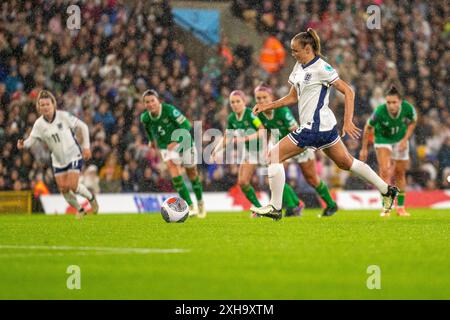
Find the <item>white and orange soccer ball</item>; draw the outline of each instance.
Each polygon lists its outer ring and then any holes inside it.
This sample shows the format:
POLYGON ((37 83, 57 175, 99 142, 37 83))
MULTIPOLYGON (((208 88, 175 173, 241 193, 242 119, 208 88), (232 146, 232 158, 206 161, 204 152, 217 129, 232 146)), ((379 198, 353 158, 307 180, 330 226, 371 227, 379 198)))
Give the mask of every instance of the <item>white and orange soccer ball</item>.
POLYGON ((186 201, 181 198, 177 197, 170 197, 164 201, 161 207, 161 214, 164 220, 169 223, 174 222, 184 222, 188 218, 189 214, 189 209, 186 201))

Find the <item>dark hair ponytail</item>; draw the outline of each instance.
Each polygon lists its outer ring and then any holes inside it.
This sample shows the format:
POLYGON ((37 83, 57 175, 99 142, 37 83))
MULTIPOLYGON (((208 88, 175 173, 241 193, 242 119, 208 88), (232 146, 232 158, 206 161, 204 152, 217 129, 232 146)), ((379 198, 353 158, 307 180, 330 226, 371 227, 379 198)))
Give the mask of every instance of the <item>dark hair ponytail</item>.
POLYGON ((391 96, 396 95, 401 99, 402 98, 402 94, 401 93, 397 88, 395 85, 391 85, 389 89, 387 90, 385 95, 387 96, 391 96))
POLYGON ((321 49, 320 38, 316 31, 312 28, 308 28, 306 32, 302 32, 294 36, 293 40, 298 41, 301 45, 303 47, 309 44, 312 48, 315 54, 315 55, 322 56, 321 49))

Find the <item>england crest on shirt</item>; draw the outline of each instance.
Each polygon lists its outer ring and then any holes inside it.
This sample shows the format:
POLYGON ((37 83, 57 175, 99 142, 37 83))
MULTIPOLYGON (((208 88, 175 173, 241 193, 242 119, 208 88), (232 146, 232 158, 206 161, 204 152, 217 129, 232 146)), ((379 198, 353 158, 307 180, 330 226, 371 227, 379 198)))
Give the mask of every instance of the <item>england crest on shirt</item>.
POLYGON ((307 84, 309 83, 312 77, 312 73, 308 72, 305 74, 304 81, 304 83, 307 84))

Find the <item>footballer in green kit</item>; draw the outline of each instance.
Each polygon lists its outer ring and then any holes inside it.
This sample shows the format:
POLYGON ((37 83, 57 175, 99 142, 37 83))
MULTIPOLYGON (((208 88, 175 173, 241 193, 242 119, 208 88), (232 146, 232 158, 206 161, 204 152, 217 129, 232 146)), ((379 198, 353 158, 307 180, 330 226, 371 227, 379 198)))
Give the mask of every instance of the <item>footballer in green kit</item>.
POLYGON ((198 215, 201 219, 207 215, 202 197, 203 189, 198 174, 196 162, 196 150, 193 144, 192 137, 190 133, 191 125, 184 115, 174 106, 160 101, 158 93, 154 90, 146 90, 142 97, 146 111, 141 114, 140 120, 146 131, 149 139, 149 143, 153 145, 160 150, 161 158, 167 165, 172 181, 174 188, 179 194, 189 205, 189 215, 198 215), (181 167, 184 167, 187 175, 190 181, 197 200, 197 208, 195 207, 188 190, 183 180, 181 167), (172 135, 177 129, 181 129, 178 141, 172 141, 172 135), (182 139, 189 139, 188 148, 182 139))
POLYGON ((260 149, 261 145, 260 140, 264 127, 259 118, 252 114, 252 110, 246 107, 246 98, 244 93, 238 89, 230 93, 230 105, 233 112, 228 117, 227 130, 232 130, 234 134, 231 140, 229 136, 225 135, 222 141, 218 143, 212 154, 212 158, 218 163, 218 154, 229 142, 241 143, 245 143, 245 149, 243 153, 242 159, 238 159, 239 163, 238 184, 248 200, 255 206, 261 206, 254 189, 250 182, 255 170, 260 162, 261 154, 260 149))
MULTIPOLYGON (((414 107, 404 99, 403 101, 399 92, 395 87, 391 87, 386 95, 386 103, 377 107, 365 125, 360 159, 366 162, 368 151, 369 137, 373 132, 374 136, 374 146, 376 151, 377 159, 379 165, 380 177, 389 184, 394 177, 400 191, 397 201, 397 214, 400 216, 409 216, 405 209, 404 200, 405 202, 406 171, 409 161, 409 140, 415 128, 417 120, 417 115, 414 107)), ((382 212, 381 216, 388 216, 389 213, 382 212)))
MULTIPOLYGON (((308 149, 293 158, 299 164, 306 181, 314 188, 326 204, 326 207, 321 216, 332 216, 337 210, 337 205, 332 198, 326 184, 319 177, 316 170, 315 155, 313 149, 308 149)), ((298 128, 298 124, 288 107, 283 107, 277 109, 261 112, 258 116, 266 129, 279 129, 279 136, 277 140, 282 139, 290 133, 298 128)), ((295 215, 299 215, 303 205, 292 188, 286 182, 283 192, 283 205, 287 208, 286 212, 286 216, 295 215)), ((270 104, 274 99, 271 88, 260 84, 254 91, 256 103, 270 104)), ((273 141, 268 144, 275 145, 277 141, 273 141)), ((285 162, 285 167, 291 159, 285 162)))

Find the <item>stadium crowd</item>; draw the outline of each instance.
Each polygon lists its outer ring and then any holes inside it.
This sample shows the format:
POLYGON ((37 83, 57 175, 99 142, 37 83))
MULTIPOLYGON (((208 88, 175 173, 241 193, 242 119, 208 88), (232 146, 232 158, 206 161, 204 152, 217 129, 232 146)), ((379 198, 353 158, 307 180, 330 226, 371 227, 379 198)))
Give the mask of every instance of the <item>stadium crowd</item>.
MULTIPOLYGON (((82 23, 80 31, 66 28, 66 1, 2 1, 0 12, 0 190, 26 190, 44 184, 50 192, 57 192, 52 176, 49 153, 40 145, 27 152, 17 153, 16 140, 27 135, 37 117, 34 100, 40 89, 47 88, 56 95, 59 108, 72 112, 89 124, 93 157, 85 166, 84 183, 98 192, 147 192, 172 190, 169 176, 155 149, 148 146, 146 136, 139 122, 139 115, 144 109, 139 97, 148 87, 158 90, 163 100, 180 108, 191 121, 201 121, 203 129, 224 128, 229 110, 227 97, 232 89, 243 89, 251 97, 254 87, 264 79, 280 96, 288 90, 286 83, 275 76, 270 76, 259 66, 257 54, 244 38, 238 44, 228 44, 225 37, 218 47, 218 54, 203 65, 197 65, 185 52, 184 46, 173 38, 173 22, 168 1, 136 1, 132 7, 119 0, 90 1, 85 4, 80 2, 82 23)), ((419 123, 412 140, 412 164, 408 173, 409 187, 415 189, 432 189, 448 187, 446 179, 450 166, 450 117, 448 107, 448 81, 450 61, 449 41, 450 23, 445 21, 450 9, 445 1, 375 1, 381 6, 382 26, 381 30, 367 30, 366 1, 252 1, 238 0, 233 3, 234 10, 265 34, 271 33, 281 40, 288 52, 290 38, 299 31, 311 27, 316 28, 322 39, 325 55, 343 79, 351 83, 356 92, 355 121, 361 129, 373 109, 383 101, 383 93, 389 84, 395 83, 403 89, 406 99, 416 107, 419 115, 419 123)), ((238 166, 208 165, 204 163, 199 166, 205 182, 205 190, 227 190, 235 184, 238 166)), ((319 174, 334 188, 366 188, 330 163, 322 154, 317 153, 319 174)), ((286 173, 289 180, 300 192, 307 192, 308 188, 297 166, 291 165, 286 173)), ((361 142, 346 139, 345 143, 354 156, 358 154, 361 142)), ((338 114, 343 110, 343 98, 335 94, 331 98, 338 114)), ((265 178, 255 174, 253 182, 258 189, 264 188, 265 178)), ((368 159, 369 165, 376 166, 373 152, 368 159)))

